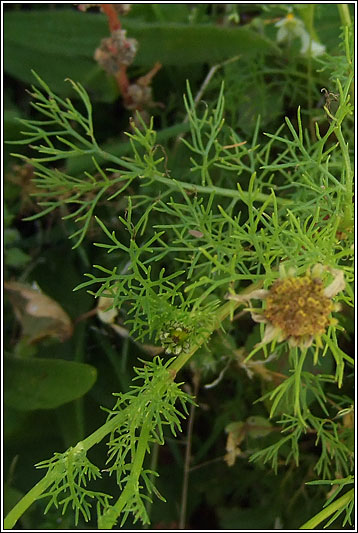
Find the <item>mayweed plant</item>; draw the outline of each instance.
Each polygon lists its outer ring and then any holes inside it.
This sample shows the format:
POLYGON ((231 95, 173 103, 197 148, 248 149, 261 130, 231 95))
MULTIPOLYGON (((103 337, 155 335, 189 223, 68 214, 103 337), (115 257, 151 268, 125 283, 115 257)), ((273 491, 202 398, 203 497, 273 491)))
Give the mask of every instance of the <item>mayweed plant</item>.
MULTIPOLYGON (((174 143, 161 145, 154 124, 138 107, 126 136, 129 141, 123 154, 103 148, 96 135, 91 98, 81 83, 69 80, 78 102, 58 95, 36 72, 31 92, 33 116, 21 120, 24 139, 13 143, 27 146, 29 151, 12 154, 33 170, 31 192, 37 207, 26 219, 35 225, 50 217, 69 234, 75 253, 86 263, 87 279, 77 284, 73 299, 86 291, 100 303, 83 318, 97 317, 101 329, 94 328, 99 359, 106 352, 120 382, 111 405, 104 401, 102 425, 35 466, 45 474, 26 494, 19 496, 5 518, 5 529, 12 529, 35 501, 44 513, 73 514, 75 525, 105 530, 137 523, 148 528, 157 498, 171 506, 171 495, 163 492, 158 452, 166 444, 180 457, 176 440, 189 418, 183 493, 179 528, 185 528, 189 481, 191 442, 199 447, 200 438, 193 437, 193 412, 211 410, 210 423, 216 432, 204 438, 202 458, 218 438, 228 433, 227 456, 223 445, 220 468, 226 468, 231 497, 235 499, 235 486, 257 469, 261 479, 286 468, 285 482, 291 487, 295 469, 307 472, 300 479, 300 491, 325 498, 327 491, 306 485, 330 486, 323 510, 308 508, 311 519, 300 527, 311 530, 327 519, 326 527, 341 516, 343 525, 350 524, 353 505, 353 438, 351 385, 353 358, 346 351, 353 297, 353 212, 352 123, 353 52, 351 26, 346 23, 342 33, 342 54, 333 62, 312 34, 306 12, 288 13, 274 22, 274 46, 284 54, 299 41, 297 69, 308 61, 309 97, 274 130, 267 121, 263 132, 259 112, 243 134, 234 122, 235 106, 229 81, 234 75, 234 61, 219 65, 195 97, 188 81, 184 101, 186 117, 174 143), (330 87, 313 87, 314 68, 330 72, 330 87), (127 354, 114 354, 104 330, 120 337, 127 354), (131 386, 123 378, 131 346, 136 356, 131 386), (81 160, 89 166, 82 171, 73 170, 81 160), (320 106, 305 107, 322 98, 320 106), (89 246, 94 265, 87 258, 89 246)), ((9 281, 8 290, 27 304, 26 313, 36 315, 33 297, 9 281)), ((216 477, 215 463, 204 479, 214 491, 225 479, 216 477)), ((240 15, 227 11, 225 22, 234 24, 240 15)), ((254 74, 244 62, 242 68, 251 84, 254 74)), ((246 528, 233 520, 220 524, 246 528)), ((115 26, 122 43, 127 34, 115 26)), ((127 72, 121 61, 115 68, 123 74, 127 72)), ((281 83, 285 86, 285 67, 281 66, 281 83)), ((282 510, 287 529, 293 525, 282 510)), ((271 518, 279 528, 283 518, 271 518)))

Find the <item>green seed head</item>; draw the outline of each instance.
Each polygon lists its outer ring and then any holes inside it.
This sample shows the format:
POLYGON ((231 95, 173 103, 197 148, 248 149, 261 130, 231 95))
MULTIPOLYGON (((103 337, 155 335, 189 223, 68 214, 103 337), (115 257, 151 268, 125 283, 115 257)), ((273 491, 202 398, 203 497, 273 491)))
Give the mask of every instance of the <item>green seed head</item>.
POLYGON ((159 333, 159 339, 167 354, 171 354, 178 355, 183 352, 187 352, 190 347, 189 337, 192 332, 192 329, 178 322, 173 321, 166 324, 165 328, 159 333))

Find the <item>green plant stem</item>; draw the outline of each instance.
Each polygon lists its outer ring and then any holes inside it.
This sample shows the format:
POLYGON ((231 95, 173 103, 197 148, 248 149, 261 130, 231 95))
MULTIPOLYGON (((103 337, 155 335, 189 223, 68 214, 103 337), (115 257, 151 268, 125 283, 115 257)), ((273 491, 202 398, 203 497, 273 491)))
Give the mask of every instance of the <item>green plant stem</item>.
MULTIPOLYGON (((183 353, 178 356, 169 367, 169 370, 175 374, 181 369, 192 356, 196 351, 210 336, 213 331, 219 328, 221 323, 229 316, 241 305, 246 305, 244 301, 240 301, 231 300, 219 308, 215 315, 215 319, 213 325, 212 330, 202 334, 199 342, 193 346, 193 348, 187 353, 183 353)), ((263 281, 260 281, 252 284, 248 287, 243 290, 240 294, 243 295, 251 292, 262 287, 263 281)))
MULTIPOLYGON (((98 520, 98 529, 111 529, 115 524, 128 498, 128 496, 133 490, 133 484, 138 483, 139 478, 145 456, 146 446, 150 430, 150 424, 148 423, 142 425, 137 452, 135 456, 135 460, 132 471, 133 480, 127 484, 121 495, 115 504, 108 509, 98 520), (142 447, 139 446, 142 442, 142 447)), ((180 354, 177 358, 168 368, 173 380, 177 373, 194 354, 197 350, 211 334, 214 330, 218 328, 224 319, 234 312, 237 307, 241 305, 245 305, 244 302, 229 301, 220 308, 216 314, 212 330, 207 332, 201 336, 200 341, 194 345, 190 352, 180 354)), ((255 288, 261 287, 262 282, 247 287, 244 292, 250 292, 255 288)))
MULTIPOLYGON (((80 155, 73 158, 69 158, 66 162, 66 170, 68 174, 77 176, 85 171, 91 171, 96 169, 91 158, 87 155, 80 155)), ((132 146, 130 142, 117 143, 119 141, 107 141, 102 146, 102 153, 108 154, 109 153, 117 157, 121 157, 131 152, 132 146)), ((187 132, 190 128, 189 123, 181 123, 161 130, 157 132, 156 140, 159 144, 171 138, 187 132)), ((102 162, 103 154, 101 157, 100 163, 102 162)))
MULTIPOLYGON (((53 482, 56 478, 57 473, 49 471, 13 508, 6 517, 4 521, 4 525, 5 529, 12 529, 18 520, 22 515, 39 497, 53 482)), ((87 451, 102 440, 105 436, 119 426, 122 418, 124 414, 120 413, 115 416, 84 440, 79 442, 76 446, 80 447, 83 450, 87 451)))
POLYGON ((346 186, 346 198, 344 203, 345 207, 343 223, 343 227, 353 227, 353 204, 352 200, 353 188, 353 174, 350 161, 348 149, 348 145, 345 143, 341 128, 340 124, 334 131, 340 146, 345 166, 346 176, 345 184, 346 186))
POLYGON ((350 16, 348 4, 344 3, 346 4, 337 4, 337 6, 341 20, 342 24, 346 26, 350 26, 351 24, 351 18, 350 16))
POLYGON ((48 472, 43 478, 43 479, 38 482, 15 506, 7 515, 4 520, 4 529, 12 529, 18 520, 23 514, 41 495, 51 483, 55 480, 57 476, 56 472, 48 472))
MULTIPOLYGON (((268 200, 272 201, 272 195, 269 195, 255 191, 253 198, 249 192, 245 191, 212 186, 205 186, 177 180, 165 177, 164 175, 158 172, 153 175, 153 180, 164 184, 171 188, 181 188, 188 192, 211 194, 213 193, 220 196, 239 199, 247 203, 251 200, 262 202, 266 202, 268 200)), ((107 152, 101 151, 98 154, 103 158, 116 164, 119 166, 123 166, 123 165, 133 171, 135 166, 129 164, 107 152)), ((292 205, 292 200, 278 197, 276 199, 277 203, 284 205, 292 205)), ((141 170, 137 168, 139 176, 141 174, 141 170)))
POLYGON ((313 529, 319 525, 322 521, 326 519, 330 516, 336 511, 348 505, 350 501, 354 498, 354 489, 352 489, 335 501, 333 502, 301 526, 300 525, 300 529, 313 529))
MULTIPOLYGON (((116 524, 118 516, 119 516, 129 498, 129 495, 138 490, 138 481, 142 470, 151 428, 151 419, 148 419, 143 423, 138 441, 138 446, 136 451, 129 482, 126 485, 117 502, 101 515, 98 518, 98 529, 111 529, 116 524)), ((149 412, 147 416, 151 416, 149 412)))
MULTIPOLYGON (((180 354, 173 362, 168 368, 174 375, 181 369, 194 354, 201 345, 209 338, 213 331, 219 328, 222 321, 235 311, 237 307, 241 305, 245 305, 245 302, 236 302, 232 300, 220 307, 216 314, 215 319, 214 325, 211 331, 206 332, 201 335, 199 342, 195 344, 189 352, 180 354)), ((258 284, 253 284, 242 293, 242 294, 253 291, 253 287, 258 288, 263 283, 261 282, 258 284)))
MULTIPOLYGON (((98 524, 98 529, 111 529, 116 523, 118 517, 122 511, 130 493, 137 488, 138 482, 145 456, 146 448, 150 432, 150 425, 148 420, 142 427, 137 451, 135 455, 135 461, 133 465, 131 477, 134 478, 126 486, 115 504, 108 509, 103 515, 99 517, 98 524)), ((186 363, 203 343, 211 334, 214 330, 218 328, 224 319, 234 312, 237 307, 241 305, 245 305, 244 302, 229 301, 218 310, 215 316, 212 330, 201 336, 200 341, 194 346, 190 352, 180 354, 177 358, 168 368, 173 380, 177 373, 186 363)), ((262 281, 246 288, 242 293, 251 292, 253 289, 262 286, 262 281)))
MULTIPOLYGON (((158 459, 159 453, 159 445, 156 441, 153 445, 152 450, 152 455, 150 464, 150 468, 153 472, 157 470, 158 459)), ((152 500, 146 502, 146 510, 149 518, 150 518, 150 514, 153 503, 152 500)), ((155 480, 155 477, 152 473, 149 477, 153 484, 154 484, 155 480)), ((148 529, 150 525, 151 524, 144 524, 142 529, 148 529)))
MULTIPOLYGON (((186 191, 202 193, 206 194, 210 194, 214 193, 220 196, 232 198, 237 198, 243 200, 246 204, 249 200, 249 192, 245 191, 240 191, 232 189, 228 189, 220 187, 210 186, 204 186, 196 185, 191 183, 180 181, 180 186, 184 188, 186 191)), ((264 202, 268 200, 272 200, 272 195, 269 195, 262 193, 255 192, 253 200, 255 201, 264 202)), ((175 182, 175 180, 163 177, 159 175, 155 178, 160 182, 172 187, 175 182)), ((291 205, 293 200, 278 197, 277 200, 278 203, 284 205, 291 205)))
MULTIPOLYGON (((244 302, 237 302, 230 300, 218 309, 213 324, 213 328, 209 331, 201 336, 200 341, 192 349, 189 353, 182 353, 168 368, 171 378, 174 379, 177 373, 194 354, 204 341, 208 339, 213 331, 218 328, 224 319, 234 312, 237 307, 244 304, 244 302)), ((4 522, 6 529, 12 529, 18 520, 22 515, 31 505, 52 483, 55 479, 55 474, 49 471, 41 481, 30 490, 15 506, 8 514, 4 522)), ((121 420, 124 416, 123 411, 112 418, 85 439, 77 444, 82 450, 87 451, 96 444, 102 441, 104 437, 120 426, 121 420)), ((115 524, 119 515, 128 496, 133 489, 133 484, 127 484, 121 495, 114 506, 111 506, 110 509, 99 518, 99 529, 107 529, 115 524)), ((146 451, 146 445, 139 449, 133 466, 134 478, 139 478, 146 451)), ((140 441, 142 443, 147 442, 146 436, 142 432, 150 430, 150 423, 145 423, 142 428, 140 441)), ((254 289, 262 285, 262 281, 246 288, 243 293, 250 292, 254 289)))
POLYGON ((301 411, 300 402, 301 382, 301 378, 302 368, 306 357, 307 349, 304 349, 301 354, 300 358, 297 365, 295 369, 295 384, 294 386, 295 390, 295 394, 294 411, 298 418, 304 426, 307 426, 302 416, 301 411))
MULTIPOLYGON (((194 425, 194 420, 196 405, 192 403, 190 410, 186 442, 184 469, 182 492, 180 511, 179 529, 185 529, 187 512, 187 508, 188 490, 190 469, 192 442, 193 429, 194 425)), ((194 397, 196 397, 198 393, 200 381, 199 374, 194 377, 194 397)))
MULTIPOLYGON (((314 29, 314 18, 315 4, 308 4, 306 8, 306 20, 308 29, 311 39, 309 48, 309 52, 307 62, 307 97, 308 109, 313 109, 312 94, 312 59, 311 48, 312 40, 315 34, 314 29)), ((315 131, 313 122, 310 117, 309 124, 309 128, 311 140, 315 139, 315 131)))

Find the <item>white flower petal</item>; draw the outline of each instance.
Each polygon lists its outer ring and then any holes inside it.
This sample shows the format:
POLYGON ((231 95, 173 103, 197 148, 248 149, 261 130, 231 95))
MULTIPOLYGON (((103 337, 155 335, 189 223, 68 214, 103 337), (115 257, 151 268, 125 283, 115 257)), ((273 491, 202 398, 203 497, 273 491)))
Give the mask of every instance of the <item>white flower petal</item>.
POLYGON ((279 330, 271 324, 270 323, 266 325, 264 336, 260 344, 264 345, 269 343, 276 338, 279 334, 279 330))
POLYGON ((254 321, 258 323, 267 323, 267 320, 263 314, 259 313, 251 312, 251 316, 254 321))
POLYGON ((100 297, 99 302, 97 308, 97 315, 100 320, 105 323, 110 324, 114 322, 114 320, 118 314, 118 309, 111 307, 113 306, 114 298, 100 297))
POLYGON ((292 266, 288 267, 287 262, 281 262, 279 265, 279 277, 282 279, 284 279, 288 277, 294 277, 296 274, 296 268, 292 266))
POLYGON ((306 54, 309 48, 310 43, 311 39, 308 33, 306 32, 304 32, 301 36, 302 45, 301 48, 300 53, 302 54, 306 54))
POLYGON ((340 270, 332 269, 331 273, 335 275, 335 277, 331 284, 326 287, 323 292, 324 294, 327 298, 331 298, 338 294, 340 292, 345 288, 344 274, 343 270, 340 270))
POLYGON ((276 36, 276 40, 278 43, 283 41, 287 39, 289 35, 289 34, 285 26, 281 26, 278 31, 276 36))
POLYGON ((312 57, 316 57, 323 54, 325 51, 325 46, 313 40, 305 30, 301 35, 302 44, 300 52, 301 54, 305 54, 309 53, 312 57))
POLYGON ((116 324, 110 324, 111 327, 121 336, 125 338, 129 337, 129 331, 125 328, 116 324))
POLYGON ((291 31, 292 35, 296 37, 301 37, 301 39, 303 35, 307 33, 304 27, 304 23, 299 19, 295 19, 296 23, 296 24, 292 26, 291 31))
POLYGON ((286 25, 287 23, 285 18, 284 18, 280 20, 276 23, 275 24, 274 26, 276 27, 280 27, 279 28, 286 25))
POLYGON ((307 348, 311 346, 313 342, 313 336, 308 335, 308 336, 303 337, 299 338, 291 337, 288 340, 288 342, 291 347, 295 347, 299 346, 302 348, 307 348))
POLYGON ((316 264, 315 264, 311 271, 311 274, 313 278, 317 278, 321 277, 322 274, 325 269, 323 265, 319 263, 318 263, 316 264))
POLYGON ((316 57, 325 53, 326 49, 325 46, 315 41, 312 41, 311 46, 311 53, 312 57, 316 57))
POLYGON ((251 298, 252 299, 264 299, 268 295, 269 291, 262 289, 258 289, 256 290, 249 292, 251 293, 241 294, 231 294, 229 293, 225 295, 226 300, 227 299, 232 300, 239 302, 249 302, 251 298))

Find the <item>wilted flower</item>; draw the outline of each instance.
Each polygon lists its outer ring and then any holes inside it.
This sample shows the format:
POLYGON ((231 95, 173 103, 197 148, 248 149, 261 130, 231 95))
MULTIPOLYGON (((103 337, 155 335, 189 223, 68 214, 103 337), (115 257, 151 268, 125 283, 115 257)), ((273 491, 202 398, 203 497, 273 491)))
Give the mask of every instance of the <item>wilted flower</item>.
POLYGON ((149 107, 153 105, 152 90, 151 86, 144 86, 137 83, 134 83, 129 85, 126 96, 126 108, 131 110, 132 109, 140 109, 144 107, 149 107))
POLYGON ((121 67, 130 65, 133 61, 138 49, 138 42, 134 39, 126 37, 126 30, 119 29, 112 32, 110 37, 102 39, 100 46, 95 50, 94 58, 107 73, 114 75, 119 71, 121 67))
MULTIPOLYGON (((125 15, 129 12, 131 8, 131 4, 112 4, 113 8, 119 13, 117 14, 125 15)), ((98 4, 94 3, 92 4, 75 4, 73 5, 77 5, 79 10, 84 12, 91 8, 96 7, 100 7, 102 11, 103 7, 103 4, 98 4)))
POLYGON ((300 38, 302 43, 300 51, 301 54, 310 54, 313 58, 322 55, 325 51, 325 46, 312 39, 311 37, 305 28, 303 21, 297 18, 290 12, 286 17, 275 24, 275 26, 279 28, 276 38, 277 42, 290 41, 294 38, 300 38))
POLYGON ((93 7, 100 7, 101 5, 102 4, 98 4, 92 3, 94 4, 75 4, 73 5, 77 5, 79 10, 85 12, 89 9, 93 7))
POLYGON ((256 290, 244 295, 228 295, 228 298, 238 301, 249 301, 253 299, 265 299, 266 305, 264 309, 257 309, 249 308, 253 319, 258 322, 266 323, 265 333, 260 346, 273 341, 281 342, 287 340, 290 345, 305 348, 310 347, 315 339, 317 348, 322 346, 321 335, 325 333, 328 326, 337 323, 331 316, 331 312, 339 309, 331 300, 334 296, 344 289, 345 285, 343 271, 318 264, 308 270, 304 276, 295 276, 292 270, 287 275, 282 267, 281 276, 273 284, 269 290, 256 290), (333 281, 326 287, 321 276, 324 271, 329 271, 334 277, 333 281))

